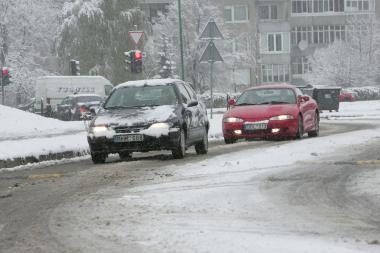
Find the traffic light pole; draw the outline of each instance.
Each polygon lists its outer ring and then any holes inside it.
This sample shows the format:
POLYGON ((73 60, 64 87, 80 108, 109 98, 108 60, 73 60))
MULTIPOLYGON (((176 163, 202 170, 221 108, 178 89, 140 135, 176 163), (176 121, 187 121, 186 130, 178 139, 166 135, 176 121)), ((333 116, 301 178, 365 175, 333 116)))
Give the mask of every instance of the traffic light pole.
POLYGON ((181 65, 181 78, 184 82, 185 79, 185 75, 184 60, 183 40, 183 36, 182 21, 181 0, 178 0, 178 6, 179 24, 179 31, 180 47, 181 65))

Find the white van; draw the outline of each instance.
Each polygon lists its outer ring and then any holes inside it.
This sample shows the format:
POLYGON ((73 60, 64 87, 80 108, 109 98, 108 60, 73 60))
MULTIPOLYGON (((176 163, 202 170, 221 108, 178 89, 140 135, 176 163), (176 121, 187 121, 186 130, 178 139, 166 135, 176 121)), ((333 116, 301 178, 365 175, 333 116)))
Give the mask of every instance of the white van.
POLYGON ((109 80, 101 76, 45 76, 37 78, 36 83, 36 88, 35 99, 36 97, 35 109, 36 113, 41 111, 41 102, 43 106, 43 111, 46 111, 46 105, 49 101, 54 112, 56 110, 57 106, 62 100, 64 98, 70 95, 77 94, 96 94, 104 98, 108 96, 113 88, 113 87, 109 80))

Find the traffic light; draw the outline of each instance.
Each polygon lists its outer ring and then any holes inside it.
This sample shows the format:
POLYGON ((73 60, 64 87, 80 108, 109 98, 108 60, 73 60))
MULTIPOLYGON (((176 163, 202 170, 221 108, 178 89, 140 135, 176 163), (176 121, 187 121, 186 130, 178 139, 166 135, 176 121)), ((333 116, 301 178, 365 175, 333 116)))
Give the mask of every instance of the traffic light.
POLYGON ((128 65, 126 69, 131 69, 129 70, 133 73, 141 73, 142 71, 142 66, 143 62, 142 60, 143 56, 141 51, 137 50, 131 50, 133 51, 124 52, 125 57, 126 55, 126 59, 125 61, 127 64, 128 65))
POLYGON ((76 60, 72 59, 71 61, 70 59, 70 65, 71 75, 75 76, 79 76, 80 74, 80 62, 76 60))
POLYGON ((134 64, 135 72, 133 73, 141 73, 142 71, 142 62, 143 64, 142 60, 143 56, 142 57, 142 52, 138 50, 137 49, 134 53, 134 64))
POLYGON ((0 73, 0 77, 2 82, 1 82, 3 86, 6 86, 10 84, 11 83, 10 79, 11 77, 9 69, 5 67, 4 67, 0 69, 1 70, 0 73))

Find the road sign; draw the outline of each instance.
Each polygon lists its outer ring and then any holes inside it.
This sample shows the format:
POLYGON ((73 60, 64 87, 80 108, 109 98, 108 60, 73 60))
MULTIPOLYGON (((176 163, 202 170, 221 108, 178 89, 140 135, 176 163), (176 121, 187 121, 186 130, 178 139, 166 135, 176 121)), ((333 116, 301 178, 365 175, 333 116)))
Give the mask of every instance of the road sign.
POLYGON ((216 44, 212 41, 210 41, 204 52, 201 57, 200 62, 218 62, 223 61, 223 59, 215 45, 216 44))
POLYGON ((139 42, 144 33, 143 31, 129 31, 129 34, 136 46, 137 45, 138 45, 139 42))
POLYGON ((215 22, 214 19, 210 19, 210 20, 206 26, 200 37, 200 39, 205 39, 209 40, 216 39, 223 39, 223 36, 215 22))

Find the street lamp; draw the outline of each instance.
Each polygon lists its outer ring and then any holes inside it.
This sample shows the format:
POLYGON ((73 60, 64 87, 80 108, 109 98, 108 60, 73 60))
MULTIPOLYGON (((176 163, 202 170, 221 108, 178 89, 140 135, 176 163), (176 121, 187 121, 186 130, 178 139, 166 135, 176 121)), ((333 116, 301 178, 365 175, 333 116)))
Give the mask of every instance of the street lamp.
POLYGON ((184 80, 185 80, 184 60, 183 43, 183 39, 182 22, 181 5, 181 0, 178 0, 178 6, 179 24, 179 33, 180 47, 181 65, 181 79, 184 80))

